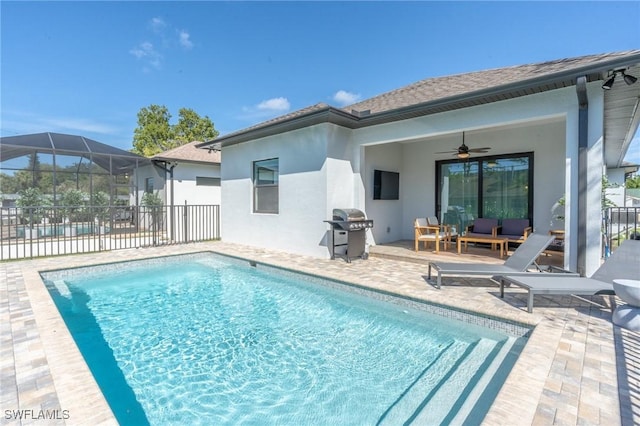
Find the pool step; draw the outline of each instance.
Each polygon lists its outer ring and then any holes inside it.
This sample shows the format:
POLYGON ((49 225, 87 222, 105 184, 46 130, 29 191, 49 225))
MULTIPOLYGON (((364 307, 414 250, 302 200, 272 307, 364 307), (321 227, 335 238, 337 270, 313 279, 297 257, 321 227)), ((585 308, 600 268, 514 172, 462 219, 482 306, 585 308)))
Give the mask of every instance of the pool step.
POLYGON ((467 395, 462 405, 457 411, 454 418, 447 423, 454 424, 463 424, 467 419, 487 388, 491 386, 491 382, 498 372, 503 363, 518 340, 514 337, 510 337, 501 345, 496 346, 495 350, 497 353, 493 357, 490 364, 484 371, 484 373, 475 384, 473 388, 467 395))
POLYGON ((65 281, 63 280, 54 280, 53 283, 60 295, 66 298, 71 299, 72 297, 71 293, 65 281))
POLYGON ((413 424, 419 425, 446 424, 451 423, 448 419, 458 412, 463 405, 467 408, 467 416, 480 396, 481 390, 477 394, 474 401, 467 396, 477 387, 475 383, 471 383, 480 370, 487 361, 487 357, 496 349, 498 342, 487 339, 480 339, 475 345, 470 346, 464 357, 459 359, 459 362, 454 365, 448 375, 430 395, 424 406, 420 407, 413 419, 413 424), (450 396, 456 394, 456 399, 450 396), (469 402, 468 406, 464 401, 469 402), (473 388, 468 389, 469 385, 473 388))
MULTIPOLYGON (((434 362, 426 368, 418 378, 396 402, 387 410, 378 423, 379 425, 394 424, 408 424, 425 425, 440 424, 454 417, 462 424, 481 394, 483 390, 462 392, 467 388, 491 353, 498 350, 496 341, 488 339, 481 339, 471 344, 464 342, 454 342, 442 352, 434 362), (462 393, 463 401, 468 395, 475 397, 457 407, 458 398, 462 393)), ((489 371, 482 377, 490 377, 497 367, 493 371, 489 371)))
POLYGON ((406 420, 411 418, 420 410, 420 406, 425 402, 425 398, 446 379, 451 368, 469 350, 469 345, 467 342, 455 341, 441 351, 436 358, 418 377, 411 385, 389 408, 380 419, 378 425, 387 425, 403 424, 406 420))

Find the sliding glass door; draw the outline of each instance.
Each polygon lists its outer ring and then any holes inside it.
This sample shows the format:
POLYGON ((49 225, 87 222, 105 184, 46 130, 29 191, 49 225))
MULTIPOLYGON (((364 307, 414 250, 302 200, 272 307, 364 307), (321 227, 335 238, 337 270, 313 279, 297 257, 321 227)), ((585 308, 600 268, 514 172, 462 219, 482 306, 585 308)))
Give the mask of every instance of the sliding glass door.
POLYGON ((436 203, 438 216, 442 222, 454 226, 461 232, 477 217, 481 217, 502 219, 507 218, 528 219, 533 223, 532 211, 533 191, 533 153, 524 153, 501 156, 480 157, 463 160, 448 160, 436 162, 437 179, 436 203))
POLYGON ((440 197, 438 204, 438 216, 441 223, 451 225, 461 232, 477 216, 479 197, 478 161, 466 161, 441 164, 439 168, 439 189, 438 193, 440 197))

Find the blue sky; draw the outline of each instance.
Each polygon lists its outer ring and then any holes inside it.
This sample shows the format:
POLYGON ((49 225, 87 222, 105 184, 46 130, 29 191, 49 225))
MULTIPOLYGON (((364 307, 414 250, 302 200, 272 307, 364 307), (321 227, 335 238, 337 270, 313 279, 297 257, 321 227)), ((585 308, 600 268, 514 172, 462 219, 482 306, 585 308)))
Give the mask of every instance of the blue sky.
MULTIPOLYGON (((210 117, 221 134, 233 132, 273 117, 320 102, 340 107, 426 78, 598 53, 640 48, 640 1, 610 2, 216 2, 14 2, 0 1, 1 37, 0 135, 5 136, 49 131, 82 135, 124 149, 130 149, 139 109, 154 104, 166 105, 176 122, 179 108, 185 107, 210 117)), ((640 164, 640 141, 637 135, 626 159, 640 164)))

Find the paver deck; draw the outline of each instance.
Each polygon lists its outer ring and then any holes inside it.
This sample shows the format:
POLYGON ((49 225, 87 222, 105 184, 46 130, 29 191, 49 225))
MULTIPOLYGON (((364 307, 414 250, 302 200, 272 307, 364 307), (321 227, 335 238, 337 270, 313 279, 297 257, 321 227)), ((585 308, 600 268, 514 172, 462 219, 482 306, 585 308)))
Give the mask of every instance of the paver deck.
MULTIPOLYGON (((448 278, 445 286, 440 290, 426 280, 427 260, 439 259, 449 261, 477 261, 480 256, 473 253, 461 256, 448 252, 438 254, 426 253, 408 262, 391 259, 391 254, 382 250, 380 255, 349 263, 339 260, 319 259, 219 242, 127 250, 0 263, 0 424, 21 425, 59 424, 78 425, 117 424, 112 414, 40 278, 39 271, 209 250, 395 293, 537 326, 483 423, 487 425, 625 425, 640 424, 640 335, 617 327, 611 321, 612 311, 620 301, 613 296, 598 296, 583 298, 568 296, 538 297, 533 315, 526 312, 527 292, 512 289, 500 300, 498 284, 483 278, 448 278)), ((504 260, 488 257, 485 261, 500 263, 504 260)))

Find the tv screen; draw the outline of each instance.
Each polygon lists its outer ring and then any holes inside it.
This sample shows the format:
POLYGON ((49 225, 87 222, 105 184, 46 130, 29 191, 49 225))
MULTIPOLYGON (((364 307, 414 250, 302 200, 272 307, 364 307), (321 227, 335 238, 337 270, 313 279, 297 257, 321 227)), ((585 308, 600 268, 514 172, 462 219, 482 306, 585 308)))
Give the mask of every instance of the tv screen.
POLYGON ((399 173, 379 170, 374 170, 374 189, 373 200, 399 200, 399 173))

